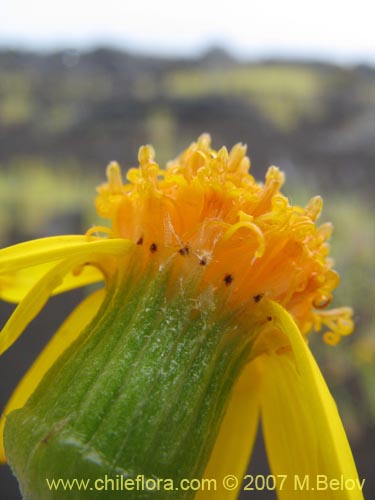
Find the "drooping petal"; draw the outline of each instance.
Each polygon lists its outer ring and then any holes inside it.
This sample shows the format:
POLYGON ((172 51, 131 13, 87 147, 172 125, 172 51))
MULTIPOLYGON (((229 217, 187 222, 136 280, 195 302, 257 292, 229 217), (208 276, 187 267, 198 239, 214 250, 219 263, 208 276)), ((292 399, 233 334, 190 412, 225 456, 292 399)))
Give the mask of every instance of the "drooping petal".
POLYGON ((204 474, 204 478, 216 480, 217 487, 215 491, 213 487, 209 490, 205 488, 198 491, 195 500, 232 500, 236 499, 241 485, 241 480, 244 476, 252 450, 259 422, 259 396, 260 366, 257 359, 247 365, 234 387, 230 402, 223 421, 210 458, 204 474), (232 490, 226 490, 223 485, 223 479, 230 474, 239 479, 238 487, 232 490))
POLYGON ((62 284, 65 276, 72 271, 78 269, 88 261, 93 265, 98 264, 102 270, 106 265, 105 257, 111 257, 121 255, 127 252, 133 244, 128 240, 114 239, 112 240, 103 240, 89 243, 74 251, 70 250, 73 255, 58 263, 41 278, 31 289, 15 310, 0 333, 0 355, 9 348, 21 334, 26 327, 36 316, 44 306, 54 290, 62 284))
POLYGON ((116 246, 128 248, 130 243, 129 240, 119 239, 108 239, 89 237, 85 235, 71 235, 67 236, 56 236, 32 240, 27 242, 14 245, 0 250, 0 274, 7 274, 12 271, 53 261, 64 259, 71 255, 77 256, 82 255, 86 255, 90 252, 102 251, 108 246, 108 253, 115 250, 116 246))
POLYGON ((270 308, 275 325, 289 338, 293 353, 287 351, 283 354, 271 353, 263 356, 264 372, 261 401, 262 423, 268 456, 273 475, 287 475, 282 489, 278 491, 278 498, 288 500, 295 498, 355 500, 363 498, 352 454, 334 401, 315 361, 306 343, 293 320, 281 306, 273 303, 270 308), (333 490, 329 485, 331 479, 335 480, 333 490))
MULTIPOLYGON (((57 263, 55 261, 45 263, 11 272, 0 277, 0 298, 6 301, 16 303, 21 302, 26 295, 35 284, 57 263)), ((78 272, 71 272, 65 278, 62 284, 55 289, 51 294, 54 295, 73 289, 88 285, 103 280, 103 275, 98 269, 92 266, 85 266, 78 272)))
POLYGON ((24 376, 19 383, 8 402, 1 416, 0 423, 0 462, 5 462, 5 454, 3 446, 3 433, 6 416, 12 411, 23 406, 48 370, 53 365, 56 360, 80 334, 98 311, 103 301, 105 294, 104 290, 102 289, 91 294, 82 301, 73 311, 63 323, 24 376))

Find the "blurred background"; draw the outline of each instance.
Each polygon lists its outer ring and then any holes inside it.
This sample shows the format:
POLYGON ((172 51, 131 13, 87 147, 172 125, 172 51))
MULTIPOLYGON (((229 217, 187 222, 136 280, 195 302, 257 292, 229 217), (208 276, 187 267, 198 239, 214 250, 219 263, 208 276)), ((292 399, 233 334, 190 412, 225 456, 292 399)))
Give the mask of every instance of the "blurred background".
MULTIPOLYGON (((373 31, 369 1, 344 2, 316 0, 312 5, 290 0, 283 2, 243 2, 233 0, 224 9, 217 2, 192 0, 182 5, 165 0, 150 3, 142 0, 132 3, 107 0, 104 5, 66 0, 62 6, 40 1, 2 0, 0 24, 0 246, 54 234, 81 233, 97 221, 93 207, 95 187, 104 180, 105 166, 111 160, 118 160, 124 169, 136 165, 139 145, 153 143, 160 164, 172 158, 203 132, 211 132, 215 149, 241 141, 247 144, 254 177, 261 181, 269 164, 277 165, 288 174, 285 189, 293 203, 306 204, 311 196, 322 194, 326 203, 321 221, 331 220, 335 227, 331 250, 342 279, 334 305, 351 305, 355 310, 356 332, 336 347, 325 346, 319 334, 311 334, 311 345, 338 404, 351 443, 361 479, 365 477, 365 498, 375 498, 374 465, 375 368, 374 287, 375 229, 374 225, 375 135, 375 40, 369 37, 373 31)), ((55 298, 0 361, 0 406, 4 404, 22 375, 53 332, 85 292, 77 291, 55 298)), ((8 467, 0 467, 0 490, 7 500, 20 500, 17 484, 8 467)), ((267 474, 267 464, 260 432, 250 469, 252 474, 267 474)), ((0 320, 2 326, 14 307, 0 304, 0 320)), ((256 499, 273 499, 274 493, 258 492, 256 499)), ((242 499, 250 498, 250 492, 244 492, 242 499)))

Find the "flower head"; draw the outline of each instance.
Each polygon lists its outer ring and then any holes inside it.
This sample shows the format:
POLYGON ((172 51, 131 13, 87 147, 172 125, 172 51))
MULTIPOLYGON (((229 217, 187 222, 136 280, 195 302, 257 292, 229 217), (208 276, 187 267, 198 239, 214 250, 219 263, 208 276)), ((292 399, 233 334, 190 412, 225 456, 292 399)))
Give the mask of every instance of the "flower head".
MULTIPOLYGON (((127 475, 141 473, 161 477, 222 477, 230 472, 242 477, 250 455, 259 418, 261 417, 270 464, 274 474, 334 474, 356 479, 356 470, 338 413, 305 340, 310 330, 325 327, 324 340, 333 345, 353 330, 350 308, 326 310, 339 279, 328 256, 331 224, 315 225, 323 205, 320 197, 313 198, 305 208, 292 205, 280 191, 285 177, 276 167, 269 167, 264 185, 257 183, 249 173, 250 162, 244 145, 212 150, 209 135, 203 135, 165 169, 159 168, 151 145, 139 150, 139 167, 130 169, 124 184, 119 166, 113 162, 107 167, 108 182, 98 188, 97 214, 112 221, 110 227, 94 226, 85 235, 47 238, 0 250, 0 271, 2 275, 0 297, 20 303, 0 335, 0 352, 12 344, 52 294, 104 279, 107 287, 86 299, 69 317, 24 378, 5 409, 2 426, 8 414, 5 436, 7 454, 25 492, 42 495, 44 490, 35 475, 36 470, 60 471, 62 449, 67 456, 73 453, 76 471, 93 473, 115 471, 127 475)), ((359 490, 341 492, 337 498, 362 498, 359 490)), ((280 498, 295 498, 291 485, 278 493, 280 498)), ((237 491, 216 493, 214 498, 235 498, 237 491)))
POLYGON ((250 162, 243 144, 236 144, 229 153, 225 147, 217 151, 211 148, 209 135, 203 135, 180 156, 169 163, 165 171, 155 162, 153 147, 143 146, 139 152, 139 168, 131 168, 127 174, 128 184, 123 183, 118 163, 111 163, 107 170, 108 182, 98 188, 99 195, 96 200, 97 214, 112 221, 111 237, 128 239, 144 247, 147 257, 154 260, 157 251, 159 262, 165 262, 180 255, 190 262, 180 266, 190 273, 198 266, 203 266, 202 287, 209 285, 219 290, 225 284, 233 289, 229 300, 237 303, 247 301, 251 296, 256 303, 265 297, 282 305, 291 313, 303 333, 308 333, 313 325, 318 329, 324 324, 329 328, 324 337, 328 343, 335 343, 352 331, 351 312, 349 308, 336 309, 328 313, 322 311, 331 303, 333 289, 338 285, 339 277, 332 267, 327 241, 332 231, 332 224, 326 223, 317 228, 316 223, 322 208, 321 197, 312 198, 306 208, 292 206, 280 190, 284 182, 284 174, 276 167, 269 167, 264 185, 257 183, 249 173, 250 162))

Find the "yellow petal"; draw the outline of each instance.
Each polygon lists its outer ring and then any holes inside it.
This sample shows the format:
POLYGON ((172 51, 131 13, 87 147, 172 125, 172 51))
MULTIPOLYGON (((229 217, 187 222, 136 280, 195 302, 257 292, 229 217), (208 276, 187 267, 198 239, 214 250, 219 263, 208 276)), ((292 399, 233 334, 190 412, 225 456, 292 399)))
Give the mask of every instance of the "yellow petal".
POLYGON ((234 387, 230 402, 223 421, 209 461, 204 474, 205 479, 215 479, 217 485, 216 492, 212 487, 208 491, 208 484, 196 493, 195 500, 231 500, 236 499, 241 485, 241 480, 244 476, 252 450, 258 426, 259 416, 259 383, 260 377, 258 360, 255 360, 247 365, 234 387), (234 475, 239 481, 238 486, 232 490, 224 489, 223 480, 227 475, 234 475))
POLYGON ((272 353, 263 356, 264 371, 261 400, 262 423, 268 457, 273 475, 287 475, 282 490, 277 492, 280 500, 305 499, 335 499, 346 500, 363 499, 361 488, 351 451, 334 401, 315 361, 305 341, 293 320, 281 306, 272 303, 270 309, 275 325, 289 338, 293 353, 276 354, 272 353))
POLYGON ((8 247, 0 250, 0 274, 7 274, 15 270, 48 262, 64 259, 71 255, 77 256, 87 254, 89 250, 94 254, 97 250, 101 251, 107 246, 110 253, 110 248, 115 252, 116 246, 128 248, 131 243, 129 240, 121 239, 111 239, 95 238, 84 235, 69 235, 67 236, 57 236, 33 240, 8 247))
MULTIPOLYGON (((38 281, 56 264, 56 261, 52 261, 11 272, 0 277, 0 298, 6 301, 16 303, 21 302, 26 295, 35 284, 38 281)), ((66 276, 62 284, 53 291, 52 296, 75 288, 85 286, 103 280, 103 275, 98 269, 92 266, 85 266, 78 274, 73 272, 66 276)))
POLYGON ((15 409, 20 408, 24 405, 50 367, 54 364, 55 361, 79 335, 95 315, 103 301, 105 293, 103 289, 91 294, 79 304, 61 326, 49 342, 19 383, 8 402, 2 414, 0 421, 0 462, 5 462, 5 455, 3 445, 3 433, 6 415, 15 409))
POLYGON ((26 327, 37 315, 43 307, 54 290, 63 283, 64 277, 71 272, 81 267, 88 261, 92 264, 96 265, 102 269, 106 269, 107 263, 106 258, 124 254, 133 244, 129 240, 119 239, 113 239, 109 240, 104 240, 87 243, 78 249, 70 250, 71 256, 60 262, 47 272, 30 290, 22 301, 16 308, 0 333, 0 355, 9 348, 21 334, 26 327))

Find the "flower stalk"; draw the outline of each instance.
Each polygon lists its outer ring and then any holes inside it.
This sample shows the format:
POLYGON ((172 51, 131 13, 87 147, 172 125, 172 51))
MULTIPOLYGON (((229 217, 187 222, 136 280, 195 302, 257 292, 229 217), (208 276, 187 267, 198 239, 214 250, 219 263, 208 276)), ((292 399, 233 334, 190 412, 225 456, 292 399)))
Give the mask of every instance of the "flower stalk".
MULTIPOLYGON (((254 306, 226 311, 225 301, 229 292, 229 284, 223 279, 223 290, 216 296, 209 287, 200 291, 203 266, 196 266, 196 275, 182 275, 176 280, 175 261, 160 268, 156 259, 142 267, 143 249, 135 247, 124 271, 112 279, 104 302, 96 317, 77 340, 60 358, 23 408, 12 413, 7 420, 5 438, 8 460, 18 478, 24 497, 28 499, 47 498, 45 477, 58 477, 62 470, 67 477, 93 478, 120 475, 134 479, 141 474, 151 478, 172 478, 177 485, 180 480, 202 477, 228 403, 233 386, 247 361, 256 335, 264 322, 254 306)), ((196 492, 176 492, 170 498, 191 499, 196 492)), ((161 491, 152 498, 163 498, 166 492, 161 491)), ((139 493, 128 493, 128 498, 139 498, 139 493)), ((190 255, 178 255, 179 259, 190 259, 190 255)))

